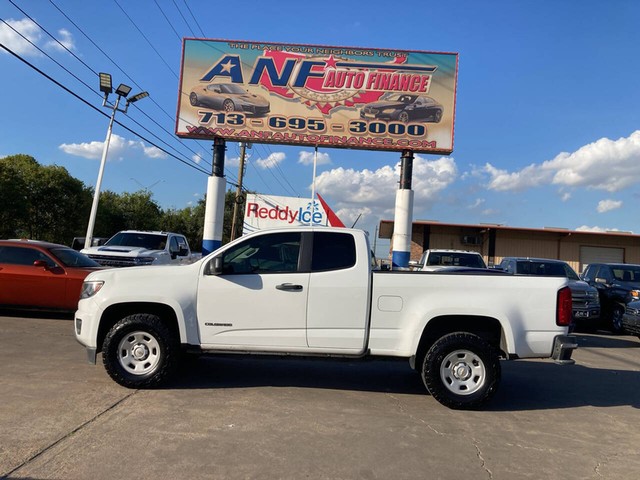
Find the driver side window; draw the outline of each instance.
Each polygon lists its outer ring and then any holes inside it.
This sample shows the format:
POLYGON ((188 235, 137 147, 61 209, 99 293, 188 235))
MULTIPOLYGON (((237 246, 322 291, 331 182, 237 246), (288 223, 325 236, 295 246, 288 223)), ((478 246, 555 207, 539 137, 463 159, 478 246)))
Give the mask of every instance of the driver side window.
POLYGON ((263 235, 251 238, 232 247, 223 254, 222 261, 222 275, 247 274, 259 274, 297 272, 300 249, 301 233, 287 232, 263 235))

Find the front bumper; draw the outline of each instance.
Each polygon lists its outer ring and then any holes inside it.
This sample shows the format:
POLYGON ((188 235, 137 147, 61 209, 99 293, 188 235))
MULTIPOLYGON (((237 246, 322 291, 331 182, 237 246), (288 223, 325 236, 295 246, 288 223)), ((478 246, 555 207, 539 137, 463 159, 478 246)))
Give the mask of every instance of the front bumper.
POLYGON ((570 335, 559 335, 554 338, 552 354, 551 356, 555 363, 563 365, 571 365, 575 363, 575 360, 571 359, 573 351, 578 348, 576 336, 570 335))

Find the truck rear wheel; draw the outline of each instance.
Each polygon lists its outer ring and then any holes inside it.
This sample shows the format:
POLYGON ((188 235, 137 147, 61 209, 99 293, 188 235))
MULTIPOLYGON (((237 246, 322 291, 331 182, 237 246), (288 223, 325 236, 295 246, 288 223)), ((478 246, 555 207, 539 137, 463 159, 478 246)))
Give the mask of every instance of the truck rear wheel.
POLYGON ((425 385, 433 397, 442 404, 453 409, 478 409, 487 403, 496 393, 501 377, 501 370, 498 352, 491 344, 474 334, 463 332, 455 332, 444 336, 436 341, 430 348, 425 356, 422 368, 422 377, 425 385))
POLYGON ((175 370, 179 354, 178 342, 167 327, 158 316, 149 314, 135 314, 126 317, 117 322, 109 331, 104 339, 102 351, 104 367, 112 379, 121 385, 130 388, 151 388, 161 385, 170 375, 175 370))

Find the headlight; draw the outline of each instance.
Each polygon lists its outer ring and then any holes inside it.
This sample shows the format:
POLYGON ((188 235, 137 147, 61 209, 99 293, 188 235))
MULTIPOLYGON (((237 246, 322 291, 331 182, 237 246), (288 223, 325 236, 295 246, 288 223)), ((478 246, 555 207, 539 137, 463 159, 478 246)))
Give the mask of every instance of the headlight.
POLYGON ((629 295, 632 300, 636 300, 640 299, 640 290, 631 290, 629 293, 629 295))
POLYGON ((145 265, 149 265, 153 263, 155 259, 154 257, 136 257, 134 260, 135 264, 141 266, 145 265))
POLYGON ((80 300, 84 299, 89 298, 98 293, 104 284, 104 281, 85 281, 82 286, 80 296, 80 300))

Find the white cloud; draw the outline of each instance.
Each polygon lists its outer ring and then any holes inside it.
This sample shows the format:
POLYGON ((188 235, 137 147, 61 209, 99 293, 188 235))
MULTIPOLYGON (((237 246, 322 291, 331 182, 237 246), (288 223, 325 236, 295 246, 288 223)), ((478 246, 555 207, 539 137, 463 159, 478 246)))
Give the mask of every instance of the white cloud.
POLYGON ((517 191, 549 184, 571 187, 581 187, 604 190, 610 192, 616 192, 640 182, 640 130, 632 133, 629 137, 612 140, 605 138, 584 146, 572 153, 562 152, 553 159, 539 164, 532 164, 516 172, 499 169, 488 162, 481 171, 489 176, 488 188, 499 191, 517 191))
POLYGON ((196 164, 200 164, 202 162, 203 158, 201 155, 201 154, 196 153, 191 157, 192 161, 196 163, 196 164))
POLYGON ((603 213, 620 208, 623 204, 623 202, 621 201, 617 201, 609 199, 605 200, 603 200, 598 203, 597 209, 598 213, 603 213))
POLYGON ((621 232, 621 230, 614 228, 605 228, 597 226, 589 227, 591 226, 584 225, 577 228, 576 227, 576 231, 593 232, 597 232, 601 233, 608 232, 621 232))
MULTIPOLYGON (((0 42, 17 54, 23 56, 41 56, 40 51, 35 47, 39 47, 45 50, 51 50, 64 51, 65 47, 70 50, 75 50, 75 42, 72 33, 65 29, 58 30, 58 42, 51 39, 45 42, 43 32, 34 21, 26 18, 20 20, 6 19, 6 24, 0 23, 0 42)), ((6 53, 4 49, 0 51, 6 53)))
POLYGON ((260 168, 265 169, 275 168, 276 166, 284 161, 286 157, 285 153, 281 152, 273 152, 265 159, 259 159, 255 162, 260 168))
POLYGON ((157 147, 153 146, 148 147, 143 144, 141 141, 140 144, 142 146, 145 156, 149 158, 158 158, 163 159, 168 157, 168 155, 163 151, 157 147))
MULTIPOLYGON (((315 152, 301 151, 300 150, 299 155, 298 163, 302 164, 306 166, 313 165, 314 160, 315 152)), ((318 152, 316 165, 323 165, 332 164, 331 158, 328 153, 318 152)))
MULTIPOLYGON (((147 147, 143 142, 139 141, 128 140, 114 133, 110 140, 107 159, 112 160, 116 159, 123 160, 126 155, 137 156, 141 150, 144 155, 149 158, 167 158, 167 155, 156 147, 147 147)), ((89 159, 101 159, 103 152, 104 142, 98 141, 67 144, 60 144, 59 149, 68 154, 89 159)))
POLYGON ((474 202, 473 204, 469 205, 468 209, 475 209, 479 207, 485 203, 485 199, 477 198, 474 202))
POLYGON ((561 200, 564 202, 568 201, 571 197, 571 193, 567 192, 563 192, 562 194, 561 192, 561 200))
MULTIPOLYGON (((362 212, 362 217, 373 216, 377 218, 393 216, 396 193, 400 176, 400 164, 393 166, 384 166, 374 171, 368 169, 356 170, 339 167, 322 173, 316 178, 316 189, 322 196, 339 200, 332 207, 345 224, 351 224, 362 212)), ((439 193, 456 180, 458 172, 454 159, 445 157, 430 161, 416 155, 413 164, 412 188, 414 192, 414 211, 428 209, 438 197, 439 193)))
POLYGON ((72 34, 68 30, 64 29, 60 29, 58 32, 58 36, 57 41, 52 40, 48 41, 45 45, 46 48, 59 51, 71 50, 75 50, 75 43, 72 34))
POLYGON ((9 19, 5 22, 9 25, 0 24, 0 42, 17 54, 24 56, 36 56, 41 54, 38 51, 29 41, 37 45, 42 37, 42 33, 39 27, 32 21, 28 19, 18 20, 9 19))

